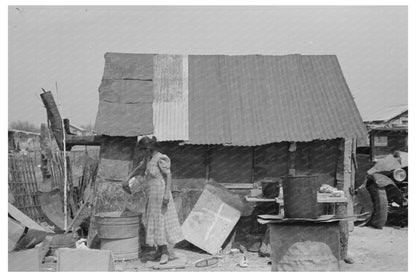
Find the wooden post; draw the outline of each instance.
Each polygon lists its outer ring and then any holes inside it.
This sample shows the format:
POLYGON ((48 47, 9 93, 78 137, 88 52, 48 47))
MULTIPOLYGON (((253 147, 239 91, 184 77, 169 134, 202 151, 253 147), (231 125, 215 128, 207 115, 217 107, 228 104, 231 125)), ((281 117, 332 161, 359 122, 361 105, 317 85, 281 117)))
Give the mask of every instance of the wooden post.
POLYGON ((48 133, 47 135, 48 130, 45 124, 41 124, 40 144, 41 150, 41 169, 43 182, 50 178, 51 175, 48 169, 48 133))
POLYGON ((288 151, 289 151, 288 168, 288 176, 295 176, 296 174, 295 164, 296 162, 296 142, 291 142, 288 151))
POLYGON ((211 158, 212 150, 210 146, 204 146, 205 151, 204 152, 205 173, 205 179, 208 181, 210 177, 211 165, 211 158))
POLYGON ((251 159, 252 157, 251 162, 251 183, 254 183, 255 179, 255 146, 252 147, 251 159))
MULTIPOLYGON (((354 177, 352 168, 353 164, 352 156, 353 150, 353 139, 345 139, 344 144, 344 184, 343 189, 345 196, 348 200, 347 207, 346 206, 348 216, 352 216, 353 214, 353 200, 352 196, 350 192, 353 185, 353 181, 354 177)), ((352 232, 354 228, 354 224, 353 220, 348 220, 348 228, 350 232, 352 232)))
MULTIPOLYGON (((345 140, 341 138, 339 145, 339 151, 337 164, 336 175, 337 189, 344 190, 344 162, 345 140)), ((347 259, 348 245, 349 231, 348 226, 348 222, 344 221, 340 221, 339 225, 340 227, 340 242, 341 260, 347 259)), ((337 204, 336 207, 336 215, 341 216, 347 216, 347 205, 343 204, 337 204)))
POLYGON ((54 99, 52 94, 50 91, 46 91, 43 89, 41 90, 45 91, 41 94, 40 94, 43 104, 44 104, 47 111, 48 119, 49 120, 51 124, 51 128, 60 150, 63 150, 63 128, 62 119, 54 99))

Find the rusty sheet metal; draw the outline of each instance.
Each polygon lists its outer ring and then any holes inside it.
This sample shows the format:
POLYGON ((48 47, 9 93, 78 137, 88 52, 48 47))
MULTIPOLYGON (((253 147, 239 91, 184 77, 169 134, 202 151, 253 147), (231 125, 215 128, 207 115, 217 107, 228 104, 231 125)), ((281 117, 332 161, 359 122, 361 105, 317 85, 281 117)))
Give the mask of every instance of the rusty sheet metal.
POLYGON ((153 80, 153 54, 141 54, 119 53, 105 53, 105 66, 104 70, 103 79, 114 79, 121 80, 125 79, 148 80, 153 80))
POLYGON ((159 141, 185 140, 189 140, 188 123, 188 55, 154 55, 154 66, 153 93, 154 97, 153 108, 153 118, 154 134, 159 141))
POLYGON ((305 56, 301 55, 271 56, 252 55, 240 56, 210 55, 193 55, 188 57, 179 55, 157 55, 108 53, 100 93, 100 101, 95 130, 98 134, 117 136, 136 136, 154 134, 160 141, 171 140, 185 140, 192 144, 219 144, 245 146, 252 146, 284 141, 301 141, 324 140, 338 138, 357 138, 366 136, 366 130, 343 75, 336 56, 332 55, 305 56), (152 84, 154 100, 150 106, 150 81, 152 84), (136 81, 128 85, 131 79, 136 81))
POLYGON ((147 103, 153 103, 153 81, 131 80, 121 80, 103 79, 99 89, 100 95, 99 100, 108 102, 128 104, 147 103))
POLYGON ((145 103, 135 104, 109 103, 111 102, 100 101, 95 127, 94 131, 98 134, 102 134, 110 136, 117 136, 132 137, 144 134, 149 134, 153 132, 152 115, 152 104, 145 103))
POLYGON ((251 55, 247 56, 189 56, 189 123, 190 137, 189 144, 213 144, 218 143, 251 146, 283 141, 309 141, 319 139, 323 140, 341 137, 360 137, 366 135, 366 129, 343 76, 336 56, 331 55, 309 56, 294 55, 280 56, 270 56, 251 55))
POLYGON ((152 108, 153 98, 153 55, 149 54, 137 54, 105 53, 105 65, 103 77, 99 90, 100 94, 99 104, 94 131, 98 134, 113 136, 118 136, 131 137, 146 134, 151 134, 153 131, 152 108))

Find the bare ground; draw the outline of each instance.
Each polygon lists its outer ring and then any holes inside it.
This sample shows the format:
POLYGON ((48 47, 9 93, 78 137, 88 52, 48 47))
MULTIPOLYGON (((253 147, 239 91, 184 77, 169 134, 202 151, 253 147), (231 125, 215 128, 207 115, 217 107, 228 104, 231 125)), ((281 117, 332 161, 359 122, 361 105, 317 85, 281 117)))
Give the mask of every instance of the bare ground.
MULTIPOLYGON (((397 229, 392 227, 385 227, 381 230, 368 227, 355 227, 349 238, 349 256, 354 260, 354 264, 347 264, 341 260, 341 271, 408 271, 408 228, 397 229)), ((199 268, 194 266, 195 262, 201 259, 210 257, 210 254, 183 249, 175 249, 180 256, 186 257, 186 268, 182 269, 176 269, 173 271, 271 271, 271 266, 269 262, 269 258, 263 257, 259 257, 258 253, 248 252, 244 254, 247 257, 249 266, 246 268, 242 268, 237 265, 241 259, 243 254, 233 254, 224 255, 215 266, 199 268)), ((116 262, 116 271, 154 271, 146 267, 144 262, 137 260, 132 261, 116 262)))

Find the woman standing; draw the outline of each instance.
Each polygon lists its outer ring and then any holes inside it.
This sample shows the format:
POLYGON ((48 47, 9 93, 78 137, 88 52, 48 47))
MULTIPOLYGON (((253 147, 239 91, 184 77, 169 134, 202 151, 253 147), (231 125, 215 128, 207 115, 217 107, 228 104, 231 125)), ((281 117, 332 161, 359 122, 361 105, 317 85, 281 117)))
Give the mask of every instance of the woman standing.
MULTIPOLYGON (((173 200, 171 190, 171 183, 170 160, 166 155, 159 153, 156 149, 156 138, 143 137, 137 144, 138 150, 143 155, 142 166, 146 165, 144 173, 144 180, 143 184, 145 188, 147 198, 146 209, 142 219, 146 230, 146 244, 150 246, 157 246, 156 259, 160 259, 160 263, 164 264, 168 262, 169 258, 173 258, 173 253, 168 251, 168 245, 172 246, 184 239, 173 200)), ((134 178, 132 182, 127 182, 122 186, 128 191, 130 191, 130 186, 136 182, 134 178)))

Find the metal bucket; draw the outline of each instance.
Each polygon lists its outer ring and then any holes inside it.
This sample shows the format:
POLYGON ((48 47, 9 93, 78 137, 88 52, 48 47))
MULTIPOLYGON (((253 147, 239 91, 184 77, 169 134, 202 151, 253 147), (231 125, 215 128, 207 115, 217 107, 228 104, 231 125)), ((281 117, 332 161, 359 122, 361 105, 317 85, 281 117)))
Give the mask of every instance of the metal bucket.
POLYGON ((302 176, 298 176, 288 177, 284 178, 283 185, 284 213, 286 218, 317 218, 320 214, 320 207, 317 201, 317 193, 319 190, 318 175, 304 175, 302 176))
POLYGON ((262 192, 263 196, 267 198, 274 198, 279 196, 279 190, 280 188, 279 179, 275 178, 268 177, 261 180, 262 192))
POLYGON ((127 260, 138 259, 140 251, 139 237, 132 237, 134 238, 120 239, 100 239, 100 250, 111 250, 112 254, 113 254, 114 260, 127 260))
POLYGON ((97 231, 99 239, 125 239, 129 238, 138 237, 139 233, 140 221, 140 215, 135 216, 121 217, 109 217, 104 214, 99 214, 101 215, 96 216, 97 222, 97 231))

